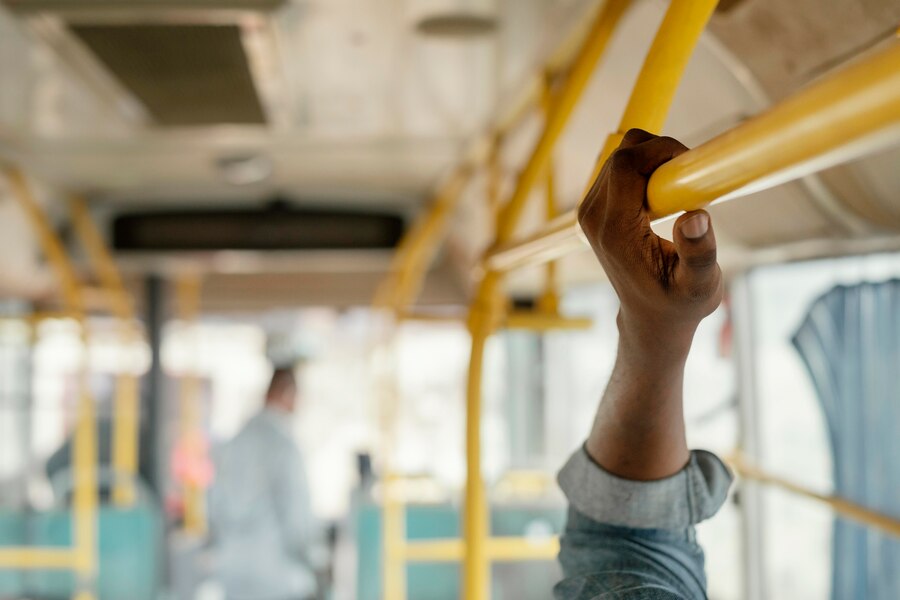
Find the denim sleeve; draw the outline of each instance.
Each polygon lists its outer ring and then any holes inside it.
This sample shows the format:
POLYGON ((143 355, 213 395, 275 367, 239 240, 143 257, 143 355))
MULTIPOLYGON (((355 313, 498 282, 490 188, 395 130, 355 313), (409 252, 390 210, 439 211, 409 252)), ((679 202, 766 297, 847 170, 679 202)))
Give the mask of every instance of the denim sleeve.
POLYGON ((616 599, 647 600, 683 598, 692 600, 706 597, 703 551, 696 542, 693 525, 714 515, 725 501, 732 476, 718 457, 706 451, 693 451, 688 465, 680 472, 666 479, 646 482, 626 480, 609 473, 593 462, 584 450, 578 450, 559 473, 559 482, 570 503, 567 526, 561 542, 560 560, 565 577, 553 591, 558 600, 616 599))

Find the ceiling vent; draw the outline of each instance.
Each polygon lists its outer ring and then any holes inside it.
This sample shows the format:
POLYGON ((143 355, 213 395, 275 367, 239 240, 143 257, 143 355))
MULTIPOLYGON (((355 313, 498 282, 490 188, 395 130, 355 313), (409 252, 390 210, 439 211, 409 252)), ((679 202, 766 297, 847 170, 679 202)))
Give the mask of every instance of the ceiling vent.
POLYGON ((462 39, 482 36, 496 32, 498 21, 496 0, 413 0, 410 5, 410 15, 416 31, 425 36, 462 39))
POLYGON ((119 104, 128 104, 149 124, 165 127, 214 125, 218 124, 261 125, 268 123, 272 72, 260 72, 260 65, 272 67, 272 56, 260 57, 259 53, 275 52, 275 41, 259 43, 259 36, 272 36, 269 16, 286 0, 108 0, 104 1, 22 0, 5 0, 6 5, 22 18, 101 93, 118 96, 119 104))

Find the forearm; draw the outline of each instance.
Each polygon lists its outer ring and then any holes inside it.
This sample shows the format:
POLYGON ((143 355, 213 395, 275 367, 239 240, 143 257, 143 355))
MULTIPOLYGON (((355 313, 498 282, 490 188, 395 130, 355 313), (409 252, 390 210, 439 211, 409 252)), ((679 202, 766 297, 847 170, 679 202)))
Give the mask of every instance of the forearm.
POLYGON ((559 474, 559 482, 570 503, 570 518, 561 546, 561 559, 567 578, 557 589, 557 598, 638 596, 704 598, 703 555, 688 528, 714 514, 725 500, 731 476, 719 459, 707 452, 688 453, 682 403, 684 367, 697 325, 719 305, 723 294, 722 276, 716 260, 716 243, 709 216, 704 210, 685 213, 674 224, 672 241, 660 238, 652 231, 645 193, 653 170, 686 150, 679 142, 637 130, 629 130, 578 209, 579 223, 620 299, 619 346, 616 364, 585 448, 574 453, 559 474))
POLYGON ((683 412, 683 383, 684 367, 693 335, 693 327, 676 331, 663 327, 639 328, 631 326, 619 318, 620 338, 616 363, 585 447, 593 460, 612 474, 631 480, 652 480, 664 478, 681 470, 688 463, 690 457, 686 442, 683 412))

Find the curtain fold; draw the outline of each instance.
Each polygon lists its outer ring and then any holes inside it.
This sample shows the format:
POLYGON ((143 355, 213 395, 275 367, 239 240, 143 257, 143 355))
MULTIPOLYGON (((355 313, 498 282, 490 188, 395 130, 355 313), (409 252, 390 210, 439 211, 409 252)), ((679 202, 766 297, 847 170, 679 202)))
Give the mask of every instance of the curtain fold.
MULTIPOLYGON (((835 287, 814 302, 793 339, 794 345, 804 362, 813 382, 826 419, 832 449, 835 493, 869 508, 900 518, 900 280, 835 287)), ((900 538, 836 517, 834 525, 832 598, 836 600, 860 599, 893 600, 900 598, 900 538)))

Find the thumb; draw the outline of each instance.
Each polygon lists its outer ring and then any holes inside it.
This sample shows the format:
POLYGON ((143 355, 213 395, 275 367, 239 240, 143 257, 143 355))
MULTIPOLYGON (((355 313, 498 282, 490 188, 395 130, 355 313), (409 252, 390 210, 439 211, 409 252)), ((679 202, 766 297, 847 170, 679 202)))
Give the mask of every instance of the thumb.
POLYGON ((720 271, 717 261, 717 247, 710 217, 706 211, 700 210, 686 213, 677 220, 674 226, 674 244, 679 259, 676 276, 683 289, 695 296, 705 296, 715 293, 720 283, 720 271))

